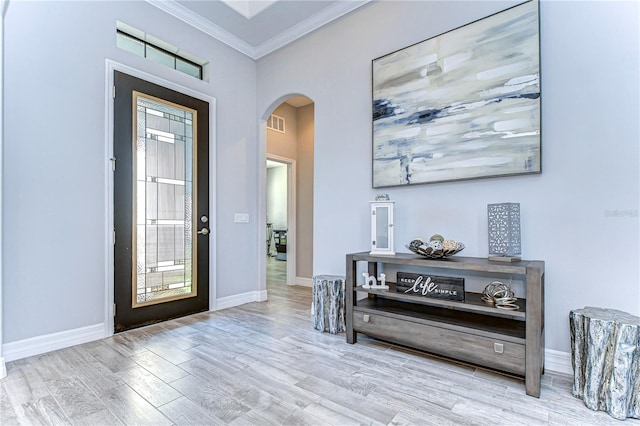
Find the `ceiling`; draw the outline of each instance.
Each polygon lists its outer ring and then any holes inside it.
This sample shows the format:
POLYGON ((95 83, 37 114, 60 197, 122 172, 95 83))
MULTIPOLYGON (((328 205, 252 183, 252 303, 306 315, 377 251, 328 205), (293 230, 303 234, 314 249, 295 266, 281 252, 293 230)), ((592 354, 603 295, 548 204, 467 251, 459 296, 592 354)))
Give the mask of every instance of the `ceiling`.
POLYGON ((151 4, 219 40, 248 56, 257 59, 280 48, 305 35, 366 4, 372 0, 342 0, 336 1, 322 0, 152 0, 146 0, 151 4))

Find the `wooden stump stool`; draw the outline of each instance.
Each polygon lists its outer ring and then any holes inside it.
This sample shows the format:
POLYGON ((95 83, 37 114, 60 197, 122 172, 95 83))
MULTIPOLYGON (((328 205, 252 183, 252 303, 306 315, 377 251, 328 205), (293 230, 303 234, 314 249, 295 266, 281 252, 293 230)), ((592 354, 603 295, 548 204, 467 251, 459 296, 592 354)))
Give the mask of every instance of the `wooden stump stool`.
POLYGON ((345 322, 345 277, 332 275, 319 275, 313 277, 312 282, 313 288, 312 311, 314 328, 320 331, 328 331, 332 334, 346 331, 345 322))
POLYGON ((573 395, 584 400, 586 406, 593 410, 605 411, 616 419, 635 418, 640 419, 640 318, 618 310, 589 307, 571 311, 570 316, 571 349, 574 374, 573 395))

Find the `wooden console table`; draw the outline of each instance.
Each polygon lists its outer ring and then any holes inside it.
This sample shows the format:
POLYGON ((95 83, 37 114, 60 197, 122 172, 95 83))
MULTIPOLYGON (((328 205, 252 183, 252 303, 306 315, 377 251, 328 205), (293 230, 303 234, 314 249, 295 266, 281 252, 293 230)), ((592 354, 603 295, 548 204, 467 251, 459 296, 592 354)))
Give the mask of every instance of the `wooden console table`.
POLYGON ((539 398, 544 358, 544 261, 523 261, 511 263, 490 261, 485 258, 478 258, 453 256, 446 259, 430 260, 414 254, 374 255, 365 252, 346 255, 346 311, 347 343, 356 343, 358 332, 380 339, 524 377, 526 393, 539 398), (405 265, 433 270, 441 274, 447 272, 502 276, 508 275, 524 281, 526 288, 526 299, 519 299, 517 303, 520 309, 512 311, 498 309, 483 302, 479 293, 466 292, 464 302, 430 298, 396 291, 395 284, 387 282, 389 290, 367 289, 357 284, 357 262, 366 262, 369 275, 377 277, 380 265, 405 265), (367 293, 367 299, 357 300, 356 292, 367 293))

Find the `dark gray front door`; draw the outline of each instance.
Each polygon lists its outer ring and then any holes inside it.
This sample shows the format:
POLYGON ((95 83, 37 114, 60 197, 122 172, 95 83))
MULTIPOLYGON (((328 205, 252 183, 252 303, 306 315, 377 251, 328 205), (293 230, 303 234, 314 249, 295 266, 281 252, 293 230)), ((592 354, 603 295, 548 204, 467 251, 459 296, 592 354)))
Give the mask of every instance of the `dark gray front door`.
POLYGON ((114 154, 116 165, 114 176, 114 223, 115 227, 114 270, 115 332, 121 331, 201 311, 208 310, 209 290, 208 275, 209 229, 209 167, 208 162, 209 106, 207 102, 119 72, 115 70, 114 133, 114 154))

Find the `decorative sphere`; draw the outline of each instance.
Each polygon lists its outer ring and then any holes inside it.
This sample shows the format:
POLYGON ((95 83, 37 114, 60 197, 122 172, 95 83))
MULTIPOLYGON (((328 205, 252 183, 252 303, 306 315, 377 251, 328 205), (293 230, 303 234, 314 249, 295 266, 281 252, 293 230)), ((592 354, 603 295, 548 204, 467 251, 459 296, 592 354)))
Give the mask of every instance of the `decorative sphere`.
POLYGON ((443 243, 443 248, 446 250, 457 250, 458 246, 458 244, 456 241, 452 240, 445 240, 443 243))
POLYGON ((435 234, 430 237, 430 241, 432 241, 436 240, 442 243, 444 241, 444 237, 442 235, 438 234, 435 234))
POLYGON ((409 243, 409 246, 410 250, 415 251, 421 246, 424 245, 424 241, 422 239, 418 238, 413 240, 409 243))
POLYGON ((443 248, 443 244, 441 241, 437 240, 431 240, 429 244, 429 245, 434 251, 437 250, 442 250, 443 248))

